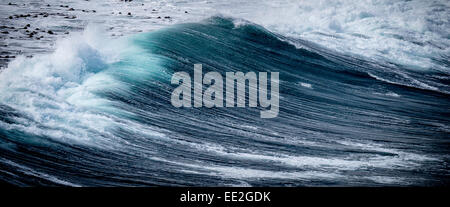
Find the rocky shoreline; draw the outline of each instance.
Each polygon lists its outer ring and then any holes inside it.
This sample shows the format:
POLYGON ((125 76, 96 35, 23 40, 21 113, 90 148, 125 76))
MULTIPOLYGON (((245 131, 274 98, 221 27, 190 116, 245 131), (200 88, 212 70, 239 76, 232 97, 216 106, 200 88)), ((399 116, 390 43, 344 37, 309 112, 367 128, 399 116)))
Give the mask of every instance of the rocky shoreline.
POLYGON ((64 2, 54 1, 19 3, 21 1, 0 3, 0 10, 2 11, 0 15, 0 70, 6 67, 11 60, 19 56, 31 57, 36 54, 49 52, 53 50, 53 45, 57 38, 67 36, 72 32, 81 31, 89 23, 95 22, 107 25, 107 32, 110 36, 115 37, 151 30, 163 25, 172 24, 176 22, 177 18, 170 14, 185 15, 190 15, 189 11, 178 8, 172 9, 167 9, 166 5, 154 5, 128 0, 118 0, 108 7, 99 7, 97 2, 86 0, 79 3, 73 4, 63 4, 64 2), (143 22, 147 22, 142 28, 127 28, 128 26, 143 22))

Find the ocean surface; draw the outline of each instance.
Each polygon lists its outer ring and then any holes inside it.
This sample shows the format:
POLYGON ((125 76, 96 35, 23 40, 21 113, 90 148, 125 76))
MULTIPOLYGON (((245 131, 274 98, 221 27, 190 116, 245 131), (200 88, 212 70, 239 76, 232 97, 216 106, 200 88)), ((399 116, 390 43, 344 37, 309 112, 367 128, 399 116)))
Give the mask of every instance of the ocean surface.
POLYGON ((270 1, 218 1, 214 0, 192 1, 70 1, 0 1, 0 169, 0 183, 21 186, 448 186, 450 182, 450 1, 445 1, 307 1, 280 0, 270 1), (201 63, 205 72, 280 72, 280 110, 277 118, 260 119, 260 108, 175 108, 170 101, 172 91, 178 86, 170 83, 173 73, 186 70, 193 78, 193 64, 201 63))

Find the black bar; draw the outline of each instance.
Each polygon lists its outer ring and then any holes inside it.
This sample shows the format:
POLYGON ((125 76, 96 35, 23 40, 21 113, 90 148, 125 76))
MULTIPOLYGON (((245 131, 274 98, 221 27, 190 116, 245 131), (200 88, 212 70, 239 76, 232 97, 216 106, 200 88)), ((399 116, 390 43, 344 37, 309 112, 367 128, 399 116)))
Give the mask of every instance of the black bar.
POLYGON ((252 207, 291 206, 311 206, 305 204, 312 203, 319 205, 355 204, 363 206, 372 205, 409 204, 425 203, 430 204, 440 202, 447 203, 449 194, 449 188, 344 188, 333 188, 329 187, 323 188, 288 188, 256 187, 247 188, 243 187, 215 187, 211 188, 201 187, 163 187, 141 188, 39 188, 2 188, 2 200, 12 199, 16 205, 22 202, 31 202, 37 204, 55 204, 65 206, 65 204, 76 205, 92 205, 96 204, 101 205, 108 203, 127 206, 162 206, 185 207, 203 207, 222 206, 237 207, 241 206, 252 207), (183 194, 187 195, 188 191, 191 198, 193 196, 198 199, 195 201, 190 200, 182 201, 183 194), (207 195, 211 196, 214 194, 213 202, 206 198, 207 195), (258 194, 265 195, 267 196, 263 200, 258 194))

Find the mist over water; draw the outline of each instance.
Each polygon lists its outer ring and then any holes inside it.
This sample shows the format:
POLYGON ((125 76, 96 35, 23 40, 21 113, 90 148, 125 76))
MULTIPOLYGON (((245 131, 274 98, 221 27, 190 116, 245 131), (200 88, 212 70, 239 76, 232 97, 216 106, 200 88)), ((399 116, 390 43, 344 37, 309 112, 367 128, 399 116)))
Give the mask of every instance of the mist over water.
MULTIPOLYGON (((80 15, 75 23, 80 29, 69 29, 69 35, 59 34, 40 41, 16 38, 4 41, 34 55, 30 58, 18 55, 0 73, 0 181, 16 185, 123 186, 162 185, 224 186, 325 186, 448 185, 450 114, 448 48, 449 43, 448 24, 449 6, 447 1, 371 1, 356 3, 337 1, 332 4, 324 1, 308 2, 235 2, 197 1, 189 2, 163 1, 159 2, 135 1, 125 5, 113 1, 105 3, 70 2, 77 10, 89 5, 96 13, 80 15), (278 117, 271 119, 260 119, 260 108, 174 108, 169 101, 175 86, 169 82, 175 72, 186 71, 193 77, 193 64, 202 63, 206 72, 280 72, 280 109, 278 117), (34 41, 44 52, 19 46, 34 41), (133 11, 130 17, 115 15, 126 10, 133 11), (156 16, 167 16, 171 19, 158 20, 156 16), (55 47, 46 43, 55 41, 55 47)), ((50 22, 36 22, 41 28, 61 25, 72 20, 56 19, 50 22)), ((19 7, 20 11, 37 9, 47 5, 36 2, 34 7, 19 7)), ((65 1, 49 1, 53 6, 65 1)), ((10 21, 18 25, 22 20, 10 21)))

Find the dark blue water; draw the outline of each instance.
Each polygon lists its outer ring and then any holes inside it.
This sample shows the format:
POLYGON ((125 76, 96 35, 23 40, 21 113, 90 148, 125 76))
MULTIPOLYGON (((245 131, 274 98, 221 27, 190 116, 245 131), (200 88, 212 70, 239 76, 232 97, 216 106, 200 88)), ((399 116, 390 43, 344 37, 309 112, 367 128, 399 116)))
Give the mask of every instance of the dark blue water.
POLYGON ((150 186, 154 185, 185 186, 333 186, 448 185, 450 180, 448 163, 450 148, 450 103, 448 75, 431 70, 411 70, 394 64, 378 63, 331 52, 313 43, 298 39, 290 39, 269 32, 257 25, 249 24, 235 27, 231 18, 214 17, 199 23, 177 25, 164 29, 127 38, 118 50, 114 42, 108 46, 120 54, 114 61, 107 61, 101 51, 83 44, 76 49, 76 61, 62 57, 43 57, 23 60, 10 68, 19 68, 33 72, 7 70, 1 73, 3 84, 0 89, 0 182, 23 186, 49 185, 96 186, 150 186), (202 63, 204 73, 215 70, 224 76, 227 71, 280 72, 280 109, 278 118, 260 119, 261 108, 174 108, 170 102, 171 93, 177 85, 169 84, 173 72, 186 71, 193 77, 193 64, 202 63), (62 59, 66 64, 57 64, 62 59))

